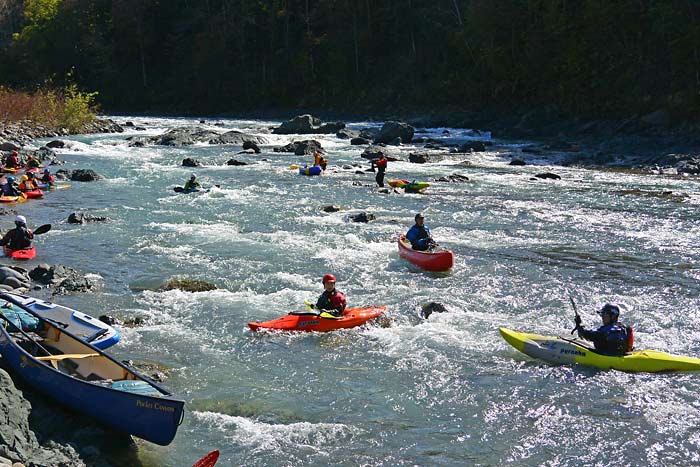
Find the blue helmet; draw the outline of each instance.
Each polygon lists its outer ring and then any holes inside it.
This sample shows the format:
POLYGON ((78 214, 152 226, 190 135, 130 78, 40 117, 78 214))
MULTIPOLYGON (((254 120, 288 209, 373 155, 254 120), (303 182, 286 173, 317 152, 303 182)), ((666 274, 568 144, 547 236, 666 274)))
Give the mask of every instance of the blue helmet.
POLYGON ((8 182, 14 182, 15 180, 16 179, 12 176, 8 176, 7 179, 8 182))

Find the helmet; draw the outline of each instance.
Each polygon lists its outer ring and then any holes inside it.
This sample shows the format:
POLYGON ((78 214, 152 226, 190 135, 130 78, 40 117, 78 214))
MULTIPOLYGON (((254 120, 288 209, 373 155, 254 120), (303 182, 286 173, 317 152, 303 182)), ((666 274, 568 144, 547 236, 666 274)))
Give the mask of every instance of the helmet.
POLYGON ((620 312, 620 307, 616 304, 606 303, 598 312, 598 314, 602 316, 602 315, 609 314, 615 316, 619 316, 620 312))
POLYGON ((43 172, 46 173, 50 173, 50 169, 49 168, 45 168, 43 172))
POLYGON ((196 174, 192 173, 191 176, 191 178, 196 178, 196 174))
POLYGON ((9 182, 14 182, 15 180, 16 179, 12 176, 8 176, 6 180, 9 182))
POLYGON ((24 216, 20 215, 19 215, 15 217, 15 223, 20 224, 25 224, 26 226, 26 219, 24 216))
POLYGON ((324 284, 328 282, 336 282, 336 278, 334 275, 330 274, 327 274, 323 276, 322 283, 324 284))
POLYGON ((27 181, 29 177, 26 175, 22 175, 21 180, 22 181, 27 181))
POLYGON ((414 218, 416 220, 418 220, 420 218, 424 218, 424 217, 421 213, 417 213, 414 218))
POLYGON ((35 157, 31 154, 29 154, 28 157, 28 159, 32 159, 35 157))
POLYGON ((17 150, 13 150, 12 153, 12 155, 16 155, 15 156, 19 155, 18 151, 17 150))

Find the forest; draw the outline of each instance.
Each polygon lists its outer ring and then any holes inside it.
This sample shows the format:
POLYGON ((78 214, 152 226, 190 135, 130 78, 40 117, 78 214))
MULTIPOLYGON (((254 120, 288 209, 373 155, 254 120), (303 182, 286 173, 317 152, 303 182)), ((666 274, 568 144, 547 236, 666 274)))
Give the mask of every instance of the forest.
POLYGON ((0 85, 30 92, 47 85, 64 86, 69 79, 86 91, 95 92, 103 111, 119 112, 216 113, 270 109, 317 108, 348 112, 435 110, 521 109, 533 106, 552 106, 567 114, 590 117, 623 117, 663 109, 680 118, 697 117, 700 106, 700 2, 689 0, 173 0, 0 0, 0 85))

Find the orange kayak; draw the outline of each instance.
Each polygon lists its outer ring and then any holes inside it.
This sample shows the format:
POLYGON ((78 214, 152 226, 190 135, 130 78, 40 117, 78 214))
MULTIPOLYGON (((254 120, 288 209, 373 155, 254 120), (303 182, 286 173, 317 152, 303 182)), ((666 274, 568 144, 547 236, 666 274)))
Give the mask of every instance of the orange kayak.
POLYGON ((341 329, 351 328, 362 325, 368 321, 377 317, 386 311, 386 306, 379 307, 347 308, 342 317, 336 318, 321 318, 317 313, 311 312, 296 312, 270 321, 262 322, 250 322, 248 325, 252 331, 273 330, 296 331, 307 331, 326 332, 341 329))

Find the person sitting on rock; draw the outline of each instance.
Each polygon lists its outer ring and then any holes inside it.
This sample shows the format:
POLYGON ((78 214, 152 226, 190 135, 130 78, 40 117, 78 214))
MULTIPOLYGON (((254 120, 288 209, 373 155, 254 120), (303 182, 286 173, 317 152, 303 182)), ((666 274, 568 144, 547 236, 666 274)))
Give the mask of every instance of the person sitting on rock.
POLYGON ((29 154, 27 160, 26 164, 26 168, 38 168, 41 166, 41 162, 37 159, 31 154, 29 154))
POLYGON ((185 183, 184 188, 186 190, 194 189, 199 188, 201 187, 200 183, 196 180, 196 176, 195 174, 191 174, 191 176, 189 180, 185 183))
POLYGON ((40 178, 40 182, 49 185, 51 185, 55 183, 55 177, 50 173, 50 169, 45 167, 42 177, 40 178))
POLYGON ((328 162, 315 148, 314 150, 314 166, 319 166, 325 171, 327 166, 327 162, 328 162))
POLYGON ((32 173, 27 174, 21 177, 21 182, 18 187, 20 191, 24 192, 31 191, 38 189, 36 182, 32 173))
POLYGON ((2 196, 22 196, 23 194, 18 188, 15 182, 15 178, 12 176, 8 176, 4 184, 0 185, 0 189, 2 190, 2 196))
POLYGON ((414 216, 415 221, 415 225, 410 228, 406 235, 406 239, 410 241, 413 249, 419 251, 425 251, 433 248, 438 245, 431 236, 429 228, 424 225, 424 216, 419 213, 414 216))
POLYGON ((13 150, 10 155, 8 155, 5 159, 5 167, 8 168, 19 168, 20 165, 19 160, 19 155, 17 151, 13 150))
POLYGON ((0 246, 4 246, 7 245, 9 249, 16 250, 29 249, 31 246, 31 241, 34 236, 32 230, 28 229, 26 223, 26 217, 19 215, 15 219, 15 228, 8 231, 0 241, 0 246))

